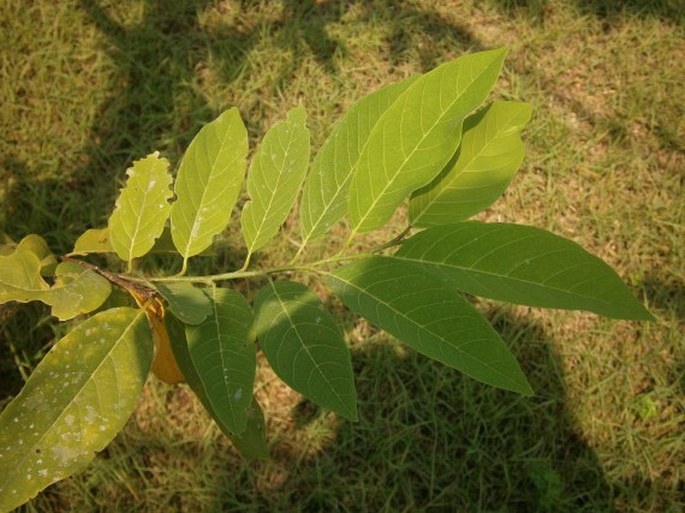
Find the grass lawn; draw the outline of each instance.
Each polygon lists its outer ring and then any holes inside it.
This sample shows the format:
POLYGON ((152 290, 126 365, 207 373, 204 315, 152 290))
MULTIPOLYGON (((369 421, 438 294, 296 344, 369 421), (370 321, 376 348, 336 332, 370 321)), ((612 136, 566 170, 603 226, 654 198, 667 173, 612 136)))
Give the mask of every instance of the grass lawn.
MULTIPOLYGON (((257 396, 267 415, 272 460, 253 462, 242 460, 184 386, 171 387, 150 379, 140 405, 124 430, 86 471, 47 489, 21 510, 41 512, 367 511, 372 512, 677 512, 685 510, 685 237, 685 8, 680 0, 431 0, 391 1, 282 0, 278 1, 40 0, 0 2, 0 229, 16 240, 31 232, 43 234, 56 252, 66 253, 83 230, 104 225, 129 163, 157 149, 175 163, 200 126, 228 107, 237 105, 248 127, 252 151, 266 129, 295 105, 305 105, 314 148, 319 148, 337 117, 367 92, 471 51, 504 46, 511 50, 493 97, 531 102, 535 114, 525 133, 528 156, 505 196, 479 218, 536 225, 572 239, 611 264, 658 319, 651 323, 612 321, 583 313, 540 310, 485 302, 479 303, 516 353, 536 393, 531 399, 489 388, 417 354, 333 304, 351 349, 360 404, 360 421, 354 424, 305 402, 260 363, 257 396)), ((0 409, 11 399, 53 342, 65 332, 40 304, 0 306, 0 409)), ((192 263, 203 271, 222 271, 239 263, 244 252, 234 223, 218 256, 192 263)), ((292 256, 293 244, 285 236, 260 255, 263 263, 292 256)), ((159 261, 157 266, 177 266, 177 262, 159 261)))

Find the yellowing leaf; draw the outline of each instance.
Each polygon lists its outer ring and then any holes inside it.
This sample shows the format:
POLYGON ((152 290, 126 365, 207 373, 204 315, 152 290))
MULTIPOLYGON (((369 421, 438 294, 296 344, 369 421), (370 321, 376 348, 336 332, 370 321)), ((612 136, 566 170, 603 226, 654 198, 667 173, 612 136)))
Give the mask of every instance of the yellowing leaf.
POLYGON ((18 243, 17 248, 32 251, 39 259, 41 263, 41 274, 44 276, 53 276, 57 264, 57 260, 55 256, 49 248, 45 240, 37 234, 29 234, 18 243))
POLYGON ((148 373, 153 353, 151 336, 142 312, 131 308, 116 308, 99 313, 76 327, 53 347, 32 373, 21 392, 0 414, 0 510, 9 511, 29 500, 45 487, 85 468, 99 451, 103 450, 123 427, 134 409, 148 373))
POLYGON ((150 324, 155 345, 155 356, 152 365, 152 372, 161 380, 169 384, 175 384, 184 381, 184 377, 174 356, 170 343, 169 335, 165 323, 165 313, 164 308, 160 301, 156 299, 147 304, 144 310, 150 324))
POLYGON ((159 158, 159 153, 155 152, 142 159, 134 162, 133 166, 127 170, 128 180, 116 203, 116 207, 108 223, 111 244, 118 256, 126 261, 145 255, 153 246, 155 241, 161 234, 169 214, 170 206, 168 201, 172 194, 170 187, 171 177, 168 172, 169 162, 163 158, 159 158))
POLYGON ((59 264, 55 272, 55 284, 47 293, 44 301, 52 306, 52 314, 61 320, 70 319, 80 314, 91 312, 100 307, 109 296, 111 292, 111 286, 108 280, 94 272, 74 262, 67 261, 59 264))
POLYGON ((10 301, 27 302, 35 300, 43 300, 46 296, 49 286, 40 275, 41 262, 34 252, 24 249, 17 249, 8 256, 0 256, 0 304, 10 301))
POLYGON ((105 227, 106 228, 94 229, 87 229, 76 241, 71 254, 77 255, 93 253, 110 253, 115 252, 111 242, 109 234, 109 228, 105 227))

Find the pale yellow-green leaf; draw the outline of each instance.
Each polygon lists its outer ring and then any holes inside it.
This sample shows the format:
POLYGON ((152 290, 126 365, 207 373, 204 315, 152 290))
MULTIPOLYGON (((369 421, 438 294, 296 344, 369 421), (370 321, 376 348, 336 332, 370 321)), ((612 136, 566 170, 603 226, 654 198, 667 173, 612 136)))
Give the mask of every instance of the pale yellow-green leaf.
POLYGON ((10 255, 0 256, 0 304, 10 301, 27 302, 35 300, 43 300, 46 296, 49 286, 40 275, 41 262, 34 252, 24 249, 15 249, 10 255))
POLYGON ((126 261, 145 255, 153 246, 155 241, 161 234, 169 214, 170 207, 169 200, 173 194, 170 188, 171 177, 168 171, 169 163, 166 159, 160 157, 157 151, 135 162, 127 171, 128 179, 117 200, 115 209, 108 223, 111 244, 118 256, 126 261))
POLYGON ((309 160, 310 142, 309 131, 305 125, 306 115, 304 108, 298 107, 288 112, 287 119, 274 125, 266 134, 252 160, 247 181, 247 190, 251 200, 242 208, 241 223, 248 251, 248 255, 261 248, 274 237, 287 217, 296 199, 305 176, 309 160))
POLYGON ((136 405, 152 361, 153 345, 149 328, 143 311, 129 308, 117 308, 100 313, 80 324, 56 344, 36 368, 20 393, 0 414, 0 510, 9 511, 28 501, 48 485, 84 469, 92 460, 97 452, 103 450, 123 427, 136 405))
POLYGON ((186 259, 203 251, 211 245, 214 236, 223 231, 228 224, 244 178, 248 148, 247 133, 237 108, 232 108, 222 114, 215 120, 203 127, 193 140, 184 155, 180 165, 174 187, 177 198, 171 209, 171 234, 175 245, 181 255, 186 259))
POLYGON ((17 244, 17 248, 32 251, 39 259, 41 263, 41 274, 44 276, 53 276, 57 263, 57 259, 48 246, 45 240, 41 236, 34 234, 30 234, 25 237, 17 244))
POLYGON ((100 307, 108 297, 111 291, 111 286, 109 281, 98 274, 74 262, 62 262, 57 267, 55 273, 55 283, 46 295, 44 301, 52 306, 52 314, 61 320, 70 319, 80 314, 91 312, 100 307))
POLYGON ((420 77, 385 111, 374 127, 362 152, 350 185, 349 210, 353 234, 371 231, 385 224, 408 195, 415 190, 429 183, 441 170, 450 159, 460 142, 463 120, 482 103, 495 83, 504 59, 506 51, 498 49, 468 55, 442 65, 420 77))
POLYGON ((87 229, 76 241, 72 253, 74 255, 83 255, 91 253, 113 253, 114 249, 111 242, 109 232, 109 228, 87 229))

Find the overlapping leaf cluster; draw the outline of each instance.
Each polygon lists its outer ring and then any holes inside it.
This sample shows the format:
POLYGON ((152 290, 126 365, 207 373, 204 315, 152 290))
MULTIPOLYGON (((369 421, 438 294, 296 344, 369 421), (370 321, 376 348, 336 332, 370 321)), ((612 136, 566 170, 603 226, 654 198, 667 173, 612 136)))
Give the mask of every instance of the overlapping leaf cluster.
POLYGON ((285 278, 289 270, 310 271, 321 277, 347 307, 420 352, 487 384, 524 394, 532 393, 525 377, 503 340, 463 294, 541 307, 583 309, 614 318, 647 319, 651 317, 610 267, 572 242, 536 228, 509 224, 488 224, 466 220, 496 201, 523 160, 524 150, 520 135, 532 112, 527 104, 502 100, 483 105, 499 74, 505 51, 493 50, 463 57, 422 75, 383 88, 356 103, 335 127, 309 167, 310 147, 305 111, 298 107, 268 131, 252 157, 245 186, 249 198, 240 211, 240 223, 247 253, 244 268, 210 276, 185 276, 188 259, 206 252, 231 221, 246 178, 248 146, 247 134, 237 109, 230 109, 200 130, 183 157, 173 184, 168 161, 155 153, 133 163, 107 227, 85 232, 76 242, 73 253, 59 262, 41 238, 32 234, 17 244, 4 244, 0 258, 0 302, 43 300, 62 321, 97 310, 106 300, 113 284, 129 292, 138 307, 103 309, 79 325, 53 347, 0 419, 0 511, 19 506, 47 485, 84 467, 115 435, 131 413, 150 369, 169 384, 185 380, 224 433, 248 456, 265 457, 264 417, 253 395, 257 347, 284 382, 323 407, 355 420, 357 407, 350 356, 339 327, 318 296, 305 285, 285 278), (294 263, 275 269, 251 269, 250 258, 276 236, 298 199, 301 246, 292 262, 299 262, 309 241, 324 237, 342 218, 348 218, 349 243, 366 232, 381 228, 407 199, 410 225, 398 241, 361 253, 345 252, 318 262, 294 263), (176 252, 183 259, 180 276, 148 277, 135 274, 134 260, 154 251, 176 252), (113 252, 126 262, 126 274, 102 270, 81 257, 113 252), (259 277, 265 285, 249 298, 230 288, 230 280, 259 277))

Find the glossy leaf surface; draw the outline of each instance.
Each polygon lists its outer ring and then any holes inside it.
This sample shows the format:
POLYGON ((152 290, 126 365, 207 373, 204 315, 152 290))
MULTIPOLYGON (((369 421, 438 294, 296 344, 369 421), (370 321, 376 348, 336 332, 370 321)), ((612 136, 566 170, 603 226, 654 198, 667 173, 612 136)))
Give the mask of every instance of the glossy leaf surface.
POLYGON ((530 118, 532 108, 526 103, 497 101, 465 120, 462 142, 455 157, 431 183, 413 194, 409 207, 410 222, 417 226, 431 226, 462 221, 490 206, 504 191, 523 160, 525 148, 519 134, 530 118))
POLYGON ((325 234, 331 226, 342 218, 347 210, 347 195, 356 164, 373 128, 382 114, 417 77, 410 77, 402 81, 382 88, 370 94, 353 105, 336 125, 316 156, 304 188, 300 210, 301 234, 304 241, 317 238, 325 234))
POLYGON ((612 268, 571 241, 534 227, 500 223, 465 222, 459 224, 434 227, 418 234, 406 241, 396 254, 398 258, 418 265, 442 280, 446 280, 461 291, 488 298, 539 307, 588 310, 608 317, 647 320, 653 318, 634 297, 612 268))
POLYGON ((322 306, 319 297, 302 284, 288 281, 269 282, 255 297, 255 330, 261 348, 274 371, 288 385, 321 406, 335 411, 352 420, 357 419, 356 394, 349 353, 335 320, 322 306))
POLYGON ((197 372, 205 394, 215 414, 232 434, 240 434, 245 430, 247 422, 247 411, 252 399, 252 394, 256 364, 256 350, 250 335, 253 317, 250 306, 242 295, 233 290, 224 288, 215 288, 210 298, 212 311, 201 324, 185 326, 188 348, 192 363, 197 372))
POLYGON ((407 344, 415 350, 480 381, 498 387, 528 395, 532 392, 517 362, 500 337, 483 316, 460 294, 420 267, 388 257, 374 256, 345 265, 332 273, 329 282, 336 295, 353 311, 407 344))
POLYGON ((132 167, 127 170, 128 179, 117 200, 115 209, 108 222, 110 243, 119 257, 126 261, 145 255, 153 246, 156 240, 161 234, 169 214, 170 206, 168 201, 172 195, 170 188, 171 177, 168 171, 169 163, 165 158, 159 158, 159 153, 155 152, 142 159, 135 161, 132 167))
POLYGON ((398 206, 410 193, 432 181, 447 163, 460 143, 464 118, 482 103, 495 83, 505 55, 505 50, 493 50, 465 56, 440 66, 417 79, 383 114, 373 129, 362 152, 350 187, 349 208, 353 232, 366 232, 380 227, 388 221, 398 206))
POLYGON ((153 352, 151 336, 143 312, 129 308, 118 308, 99 313, 76 327, 55 345, 36 368, 20 393, 0 414, 0 504, 5 512, 27 501, 45 487, 86 467, 98 451, 103 450, 122 428, 135 408, 150 367, 153 352))
POLYGON ((247 181, 247 189, 250 199, 243 208, 241 219, 243 233, 249 254, 261 248, 274 237, 287 217, 297 197, 304 179, 309 161, 310 143, 309 131, 305 125, 306 115, 304 108, 298 107, 288 112, 287 119, 274 125, 265 135, 252 160, 247 181))
POLYGON ((229 221, 244 179, 248 148, 247 133, 237 108, 232 108, 202 128, 193 140, 186 151, 180 164, 174 187, 174 191, 177 197, 171 208, 171 233, 175 246, 184 259, 200 253, 211 245, 213 237, 225 229, 229 221))

